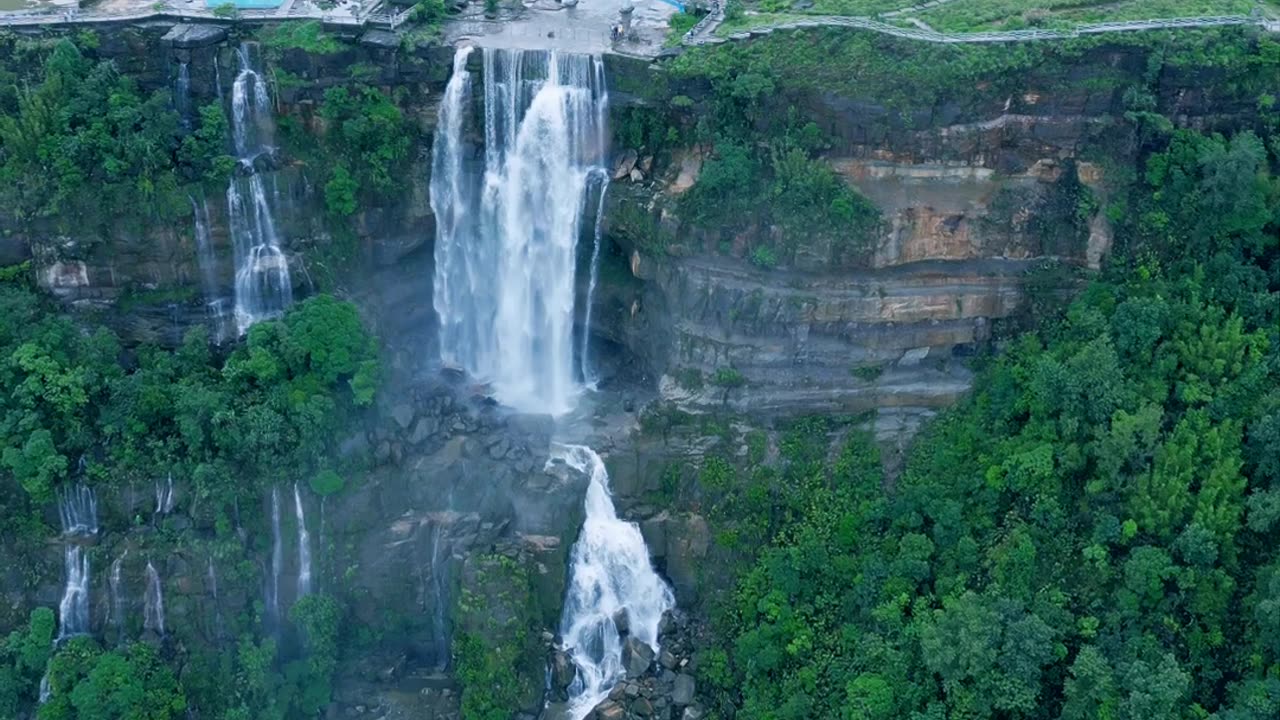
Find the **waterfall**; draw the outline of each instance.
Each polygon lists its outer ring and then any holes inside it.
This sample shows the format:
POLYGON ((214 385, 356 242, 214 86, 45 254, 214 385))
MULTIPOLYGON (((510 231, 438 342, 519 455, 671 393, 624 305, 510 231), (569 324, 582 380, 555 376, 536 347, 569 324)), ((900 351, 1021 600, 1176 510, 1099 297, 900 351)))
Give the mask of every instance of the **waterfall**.
POLYGON ((309 540, 309 536, 306 525, 303 505, 297 483, 294 483, 295 510, 298 529, 299 559, 298 590, 298 597, 300 598, 309 594, 311 590, 311 554, 309 540))
POLYGON ((206 313, 212 327, 214 341, 219 342, 224 340, 224 321, 229 313, 226 300, 219 295, 219 284, 217 278, 217 261, 212 241, 209 216, 207 204, 203 197, 198 201, 194 197, 189 196, 193 211, 198 268, 201 276, 201 288, 206 307, 206 313))
POLYGON ((156 504, 154 514, 158 515, 169 514, 174 509, 174 490, 172 474, 170 471, 165 482, 155 481, 155 494, 156 504))
POLYGON ((569 410, 578 389, 574 383, 573 342, 575 259, 590 176, 603 172, 606 138, 605 116, 607 104, 602 61, 597 57, 542 51, 484 49, 485 155, 483 178, 464 169, 462 140, 470 82, 466 64, 470 49, 460 48, 440 111, 434 150, 431 202, 438 219, 435 252, 434 305, 439 317, 442 359, 491 384, 499 400, 520 410, 561 414, 569 410))
POLYGON ((58 492, 58 504, 62 529, 64 536, 73 537, 83 537, 96 535, 98 531, 96 496, 91 488, 81 483, 58 492))
POLYGON ((88 552, 81 542, 98 534, 96 497, 92 489, 81 484, 61 490, 58 495, 58 505, 64 544, 65 581, 63 594, 59 604, 59 639, 88 634, 90 626, 89 609, 90 563, 88 552))
POLYGON ((433 523, 431 534, 431 558, 430 577, 432 589, 434 595, 433 634, 436 655, 435 659, 437 669, 441 671, 446 669, 450 660, 449 633, 447 616, 449 602, 448 561, 451 554, 449 543, 444 537, 443 523, 433 523))
POLYGON ((180 62, 176 82, 174 105, 184 127, 190 128, 191 121, 190 81, 189 66, 187 62, 180 62))
POLYGON ((597 380, 590 367, 589 358, 589 346, 593 299, 598 280, 602 231, 602 221, 608 187, 608 174, 603 172, 598 175, 600 179, 600 188, 593 229, 593 245, 589 273, 589 280, 584 309, 580 351, 579 351, 581 375, 584 383, 593 388, 597 380))
POLYGON ((271 498, 271 519, 272 541, 271 574, 267 589, 268 600, 267 605, 271 618, 279 620, 279 580, 283 563, 283 550, 280 527, 280 513, 279 492, 277 487, 273 487, 271 498))
POLYGON ((124 608, 122 594, 122 568, 123 562, 128 553, 127 549, 112 562, 109 580, 111 599, 109 610, 111 623, 122 637, 124 629, 124 608))
POLYGON ((215 53, 213 60, 215 83, 217 93, 220 103, 224 100, 224 93, 221 79, 220 64, 218 61, 217 55, 215 53))
POLYGON ((653 569, 644 540, 637 525, 618 518, 609 492, 607 471, 600 456, 586 446, 564 446, 558 455, 570 466, 589 475, 590 481, 584 502, 586 514, 582 531, 572 550, 569 582, 561 622, 561 633, 565 648, 570 651, 578 671, 570 690, 569 712, 573 720, 582 720, 609 692, 623 674, 621 638, 613 619, 619 611, 627 612, 630 635, 657 650, 659 623, 663 614, 675 605, 672 591, 653 569))
POLYGON ((232 125, 234 142, 243 172, 231 179, 226 193, 235 260, 235 313, 238 329, 242 334, 255 322, 279 316, 292 302, 292 287, 288 261, 282 249, 264 183, 254 161, 258 156, 271 153, 274 131, 269 94, 260 73, 253 68, 253 45, 244 42, 239 49, 240 69, 232 87, 232 125))
POLYGON ((144 610, 144 629, 162 636, 165 634, 165 616, 163 594, 159 575, 149 559, 146 567, 147 581, 144 610))
POLYGON ((233 83, 232 94, 232 125, 235 148, 239 159, 252 161, 257 155, 271 151, 274 137, 271 103, 266 84, 261 75, 254 67, 256 44, 245 42, 237 49, 240 69, 233 83))
POLYGON ((64 558, 66 577, 63 594, 59 605, 60 639, 89 633, 89 594, 90 564, 88 555, 80 544, 69 543, 64 546, 64 558))

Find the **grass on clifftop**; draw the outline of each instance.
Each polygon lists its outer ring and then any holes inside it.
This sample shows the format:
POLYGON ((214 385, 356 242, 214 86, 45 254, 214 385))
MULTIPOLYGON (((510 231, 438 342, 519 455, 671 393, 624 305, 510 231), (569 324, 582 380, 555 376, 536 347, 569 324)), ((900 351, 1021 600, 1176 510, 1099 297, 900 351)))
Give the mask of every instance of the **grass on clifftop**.
MULTIPOLYGON (((1088 23, 1128 20, 1163 19, 1226 15, 1249 15, 1256 6, 1273 16, 1280 13, 1275 3, 1252 0, 951 0, 926 9, 905 12, 884 20, 905 26, 915 25, 909 20, 914 19, 942 32, 959 32, 1040 28, 1065 28, 1088 23)), ((924 4, 925 0, 750 0, 739 5, 754 14, 755 22, 730 21, 730 30, 785 21, 785 14, 800 14, 878 17, 890 12, 906 10, 924 4)))

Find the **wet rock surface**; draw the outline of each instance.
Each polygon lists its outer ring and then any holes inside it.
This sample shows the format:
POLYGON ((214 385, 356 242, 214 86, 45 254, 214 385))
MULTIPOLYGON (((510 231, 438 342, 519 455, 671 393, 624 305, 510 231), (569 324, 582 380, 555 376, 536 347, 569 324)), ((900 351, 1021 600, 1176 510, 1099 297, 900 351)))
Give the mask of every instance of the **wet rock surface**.
MULTIPOLYGON (((703 629, 681 610, 667 612, 660 627, 659 650, 655 655, 652 649, 628 636, 624 641, 624 665, 628 674, 588 716, 588 720, 696 720, 704 715, 703 706, 697 701, 695 638, 703 629)), ((539 720, 555 720, 553 715, 544 713, 539 720)))

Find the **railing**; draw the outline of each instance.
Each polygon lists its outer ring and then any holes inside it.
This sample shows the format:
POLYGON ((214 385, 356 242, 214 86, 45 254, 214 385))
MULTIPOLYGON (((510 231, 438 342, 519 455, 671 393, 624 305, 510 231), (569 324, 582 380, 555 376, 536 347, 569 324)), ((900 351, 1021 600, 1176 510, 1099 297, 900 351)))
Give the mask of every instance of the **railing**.
POLYGON ((781 22, 748 29, 723 37, 715 36, 714 31, 723 20, 723 11, 708 16, 683 37, 684 44, 692 46, 721 43, 733 40, 743 40, 781 30, 826 27, 846 27, 869 30, 907 39, 946 44, 1011 42, 1066 39, 1091 34, 1185 28, 1198 28, 1232 26, 1258 26, 1269 31, 1280 31, 1280 23, 1260 16, 1229 15, 1131 21, 1116 21, 1085 24, 1067 29, 1039 29, 962 33, 945 33, 919 28, 905 28, 864 17, 832 16, 818 16, 781 22))
MULTIPOLYGON (((327 24, 362 26, 374 15, 375 3, 366 9, 358 10, 354 15, 324 11, 308 4, 301 7, 289 5, 268 9, 238 9, 233 16, 220 15, 211 7, 145 7, 132 10, 113 11, 76 9, 35 12, 0 13, 0 26, 27 26, 67 24, 92 24, 166 19, 216 22, 249 21, 259 22, 292 20, 301 18, 321 20, 327 24)), ((406 20, 408 11, 390 17, 393 29, 406 20)))

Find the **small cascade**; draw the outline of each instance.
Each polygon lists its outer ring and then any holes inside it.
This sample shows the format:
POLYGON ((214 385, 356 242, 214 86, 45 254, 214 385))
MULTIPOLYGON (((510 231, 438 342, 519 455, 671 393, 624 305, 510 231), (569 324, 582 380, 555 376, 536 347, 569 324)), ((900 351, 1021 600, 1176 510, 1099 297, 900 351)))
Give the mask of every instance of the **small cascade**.
POLYGON ((450 649, 450 631, 448 626, 449 590, 449 559, 451 555, 450 543, 444 534, 443 523, 434 523, 431 532, 431 556, 430 579, 434 599, 432 623, 436 667, 440 672, 447 668, 451 656, 450 649))
POLYGON ((109 580, 111 599, 109 610, 111 624, 122 638, 124 630, 124 605, 122 591, 122 568, 124 560, 128 553, 128 549, 112 562, 109 580))
POLYGON ((153 564, 149 560, 146 567, 147 581, 144 610, 144 629, 162 636, 165 634, 165 615, 163 593, 159 575, 153 564))
POLYGON ((608 173, 598 173, 600 180, 600 187, 593 229, 593 245, 589 271, 589 280, 583 316, 583 324, 579 357, 582 381, 593 390, 598 380, 590 367, 589 346, 594 294, 598 281, 604 211, 608 188, 608 173))
POLYGON ((91 487, 81 484, 61 490, 58 496, 58 504, 63 535, 67 537, 88 537, 98 534, 98 522, 96 496, 91 487))
POLYGON ((626 612, 631 636, 657 650, 659 624, 663 614, 675 605, 673 592, 653 569, 644 540, 637 525, 618 518, 609 492, 607 471, 600 456, 586 446, 564 446, 559 455, 569 466, 588 474, 590 479, 585 500, 586 515, 581 533, 572 550, 569 585, 561 620, 561 632, 565 649, 569 651, 577 668, 576 677, 569 689, 569 713, 573 720, 582 720, 604 699, 623 674, 621 637, 613 618, 620 612, 626 612))
POLYGON ((97 513, 96 496, 91 488, 81 483, 58 492, 58 505, 64 544, 65 581, 63 594, 59 604, 59 639, 88 634, 90 627, 89 604, 89 593, 91 576, 89 555, 83 543, 88 539, 97 535, 99 529, 97 513))
POLYGON ((309 535, 306 526, 304 510, 298 486, 295 482, 294 487, 295 510, 298 533, 299 556, 298 597, 300 598, 309 594, 311 590, 311 555, 309 535))
POLYGON ((51 689, 48 671, 47 669, 40 681, 38 693, 38 703, 41 705, 45 704, 51 697, 51 689))
POLYGON ((440 108, 430 190, 432 207, 438 217, 433 302, 440 319, 441 358, 492 385, 499 400, 520 410, 561 414, 571 409, 576 392, 573 341, 575 260, 590 177, 605 170, 607 96, 601 58, 550 51, 483 49, 485 158, 483 177, 466 169, 463 156, 470 74, 466 68, 470 48, 460 48, 455 56, 453 72, 440 108))
POLYGON ((165 481, 155 480, 155 498, 156 502, 155 507, 154 514, 159 515, 166 515, 172 512, 174 507, 174 489, 172 473, 170 472, 165 481))
POLYGON ((273 487, 271 497, 271 519, 272 541, 271 573, 267 589, 268 600, 267 606, 271 619, 279 620, 279 580, 283 564, 283 549, 280 526, 280 510, 279 491, 277 487, 273 487))
POLYGON ((192 122, 192 113, 190 91, 190 79, 189 64, 184 61, 179 64, 174 97, 174 106, 184 128, 190 129, 192 122))
POLYGON ((232 125, 235 148, 241 163, 241 172, 230 181, 227 192, 227 202, 235 259, 235 316, 239 332, 244 333, 255 322, 279 316, 293 301, 289 264, 281 246, 265 183, 254 163, 258 156, 272 153, 274 131, 269 94, 261 75, 253 66, 254 44, 244 42, 239 49, 240 71, 232 86, 232 125))

